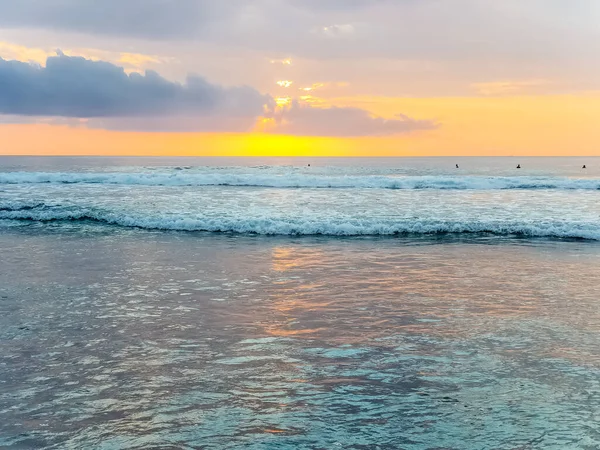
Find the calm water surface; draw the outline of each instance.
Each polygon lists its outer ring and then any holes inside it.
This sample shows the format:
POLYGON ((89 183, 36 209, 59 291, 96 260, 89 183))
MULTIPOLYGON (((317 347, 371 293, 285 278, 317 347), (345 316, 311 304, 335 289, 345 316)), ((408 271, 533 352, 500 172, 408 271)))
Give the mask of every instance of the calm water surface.
POLYGON ((115 231, 93 229, 59 233, 19 231, 1 233, 0 318, 1 354, 0 415, 1 445, 13 448, 423 448, 597 448, 600 444, 600 271, 600 248, 588 244, 508 241, 502 243, 443 239, 437 242, 382 238, 274 238, 115 231))

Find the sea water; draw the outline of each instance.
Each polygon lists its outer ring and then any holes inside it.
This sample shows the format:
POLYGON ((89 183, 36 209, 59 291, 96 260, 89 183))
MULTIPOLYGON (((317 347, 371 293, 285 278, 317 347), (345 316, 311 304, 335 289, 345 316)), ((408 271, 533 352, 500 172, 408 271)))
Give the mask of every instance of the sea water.
POLYGON ((13 448, 483 449, 600 448, 600 158, 238 159, 210 158, 46 158, 0 157, 0 447, 13 448))

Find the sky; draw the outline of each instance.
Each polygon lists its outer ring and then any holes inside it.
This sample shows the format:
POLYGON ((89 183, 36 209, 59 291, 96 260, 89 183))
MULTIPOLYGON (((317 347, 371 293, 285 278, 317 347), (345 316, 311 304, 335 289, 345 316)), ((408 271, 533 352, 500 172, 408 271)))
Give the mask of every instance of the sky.
POLYGON ((549 155, 600 155, 600 0, 89 0, 0 0, 0 154, 66 155, 328 156, 549 155))

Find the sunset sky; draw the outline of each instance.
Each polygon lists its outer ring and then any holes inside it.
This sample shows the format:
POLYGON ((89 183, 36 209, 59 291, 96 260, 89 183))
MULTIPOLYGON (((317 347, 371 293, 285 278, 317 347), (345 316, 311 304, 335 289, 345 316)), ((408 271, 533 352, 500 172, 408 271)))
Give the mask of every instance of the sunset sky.
POLYGON ((41 0, 0 0, 0 154, 34 154, 276 156, 587 155, 600 155, 600 0, 41 0))

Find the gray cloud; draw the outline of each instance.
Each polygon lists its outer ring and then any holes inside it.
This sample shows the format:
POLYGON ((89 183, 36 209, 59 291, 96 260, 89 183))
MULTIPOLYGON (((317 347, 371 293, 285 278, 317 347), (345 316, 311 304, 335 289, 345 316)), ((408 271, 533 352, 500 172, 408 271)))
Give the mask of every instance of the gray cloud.
POLYGON ((61 54, 48 58, 46 68, 16 61, 7 61, 0 58, 0 114, 34 116, 56 116, 86 118, 98 117, 181 116, 205 116, 256 117, 262 114, 264 105, 271 100, 250 87, 238 87, 226 88, 212 84, 199 77, 189 77, 186 84, 173 83, 150 71, 143 75, 135 73, 128 75, 123 68, 106 62, 89 60, 78 57, 70 57, 61 54))
POLYGON ((435 128, 437 124, 400 115, 393 119, 374 117, 368 111, 356 108, 316 108, 295 103, 284 109, 274 108, 273 99, 248 86, 226 88, 210 83, 200 77, 189 77, 185 84, 174 83, 151 71, 143 75, 137 73, 127 74, 123 68, 107 62, 89 60, 79 57, 69 57, 59 52, 58 56, 48 58, 45 67, 0 58, 0 105, 1 123, 35 123, 63 124, 124 131, 217 132, 242 132, 251 130, 260 116, 273 117, 277 125, 273 132, 279 134, 325 136, 365 136, 388 135, 435 128), (265 113, 265 105, 270 112, 265 113))
MULTIPOLYGON (((371 115, 368 111, 358 108, 335 107, 327 108, 316 108, 294 102, 290 107, 265 113, 265 117, 275 119, 275 127, 266 131, 273 134, 304 136, 343 137, 386 136, 436 129, 440 124, 427 120, 417 120, 399 113, 393 120, 371 115)), ((89 120, 85 126, 89 127, 121 131, 180 132, 243 132, 250 131, 256 123, 255 118, 248 117, 206 116, 204 117, 157 117, 97 118, 89 120)))
POLYGON ((571 62, 575 59, 595 58, 600 48, 597 23, 600 18, 600 8, 595 0, 464 0, 459 3, 443 0, 127 0, 0 0, 0 28, 36 28, 112 36, 123 36, 162 41, 172 39, 195 41, 201 40, 218 44, 315 59, 334 59, 368 57, 449 61, 483 60, 490 63, 509 59, 524 62, 535 60, 571 62), (314 32, 324 28, 351 25, 357 29, 348 39, 327 39, 328 33, 314 32))
MULTIPOLYGON (((393 2, 394 0, 317 0, 288 0, 289 4, 299 8, 321 11, 335 11, 337 12, 345 10, 353 10, 367 7, 374 4, 389 2, 393 2)), ((396 0, 399 4, 401 2, 414 1, 416 0, 396 0)))
POLYGON ((0 0, 0 27, 11 28, 35 28, 100 35, 125 36, 156 40, 204 38, 208 40, 225 36, 237 37, 248 32, 257 37, 255 26, 268 23, 276 28, 282 19, 285 23, 284 29, 294 33, 304 31, 311 26, 315 14, 352 12, 376 4, 389 2, 394 0, 279 0, 275 2, 267 0, 62 0, 0 0))
POLYGON ((303 106, 294 101, 291 106, 282 110, 272 113, 271 117, 275 119, 277 126, 272 132, 279 134, 284 134, 304 136, 341 136, 348 137, 379 136, 401 134, 417 131, 434 129, 438 127, 437 123, 427 120, 416 120, 400 113, 393 119, 387 119, 371 115, 368 111, 358 108, 340 107, 318 108, 303 106))
POLYGON ((240 0, 215 1, 210 0, 38 0, 0 0, 0 27, 25 27, 72 31, 93 34, 142 37, 152 39, 188 38, 202 34, 204 28, 217 24, 220 20, 230 17, 241 4, 240 0))

